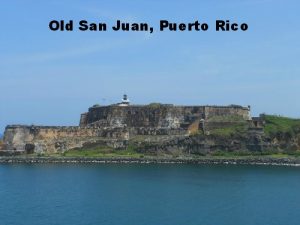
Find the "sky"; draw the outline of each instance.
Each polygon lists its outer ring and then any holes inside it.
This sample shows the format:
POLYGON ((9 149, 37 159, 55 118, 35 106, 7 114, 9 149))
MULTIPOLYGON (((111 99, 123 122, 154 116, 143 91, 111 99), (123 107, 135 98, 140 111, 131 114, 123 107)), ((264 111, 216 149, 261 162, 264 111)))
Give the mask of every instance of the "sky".
POLYGON ((2 0, 0 8, 0 134, 8 124, 64 125, 78 125, 80 114, 87 111, 89 107, 95 104, 105 105, 120 102, 123 94, 127 93, 132 104, 147 104, 152 102, 171 103, 181 105, 222 105, 237 104, 245 106, 250 105, 254 116, 264 113, 281 115, 300 118, 300 93, 300 16, 299 12, 300 2, 295 0, 209 0, 205 1, 193 0, 138 0, 124 1, 60 0, 34 1, 2 0), (145 32, 83 32, 76 29, 72 32, 51 31, 48 26, 50 20, 72 20, 76 23, 81 20, 98 23, 104 22, 111 26, 118 20, 126 22, 147 22, 155 28, 152 34, 145 32), (159 32, 159 20, 165 20, 178 23, 187 23, 197 21, 209 24, 210 28, 207 32, 159 32), (249 28, 246 32, 215 32, 213 23, 219 19, 248 24, 249 28))

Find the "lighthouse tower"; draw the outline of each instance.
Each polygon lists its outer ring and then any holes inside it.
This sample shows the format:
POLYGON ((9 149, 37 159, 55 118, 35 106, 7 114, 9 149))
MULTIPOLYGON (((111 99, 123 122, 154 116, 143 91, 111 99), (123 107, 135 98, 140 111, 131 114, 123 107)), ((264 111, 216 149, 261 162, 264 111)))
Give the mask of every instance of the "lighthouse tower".
POLYGON ((130 104, 130 100, 128 98, 126 94, 124 94, 121 102, 119 105, 120 106, 128 106, 130 104))

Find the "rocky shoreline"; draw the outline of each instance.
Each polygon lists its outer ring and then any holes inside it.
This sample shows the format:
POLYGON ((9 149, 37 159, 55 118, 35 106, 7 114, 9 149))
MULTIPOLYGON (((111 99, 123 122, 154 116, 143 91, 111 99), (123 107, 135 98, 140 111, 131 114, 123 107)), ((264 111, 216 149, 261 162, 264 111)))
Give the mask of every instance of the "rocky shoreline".
POLYGON ((300 166, 300 159, 296 158, 266 158, 268 157, 260 158, 175 158, 139 158, 117 157, 110 158, 82 157, 20 157, 13 156, 9 157, 0 157, 0 164, 19 164, 23 163, 30 164, 58 163, 84 163, 82 164, 100 163, 104 164, 109 163, 111 164, 116 163, 124 163, 147 164, 158 164, 156 163, 165 164, 209 164, 248 165, 265 165, 288 166, 300 166))

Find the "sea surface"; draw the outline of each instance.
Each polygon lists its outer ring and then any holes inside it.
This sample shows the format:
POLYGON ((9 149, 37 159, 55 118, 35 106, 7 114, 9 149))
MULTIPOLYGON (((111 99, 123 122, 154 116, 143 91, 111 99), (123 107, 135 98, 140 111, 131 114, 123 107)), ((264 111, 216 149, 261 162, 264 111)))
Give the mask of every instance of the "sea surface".
POLYGON ((37 164, 33 165, 25 164, 13 164, 7 165, 1 164, 0 169, 0 225, 8 225, 12 224, 23 225, 55 225, 92 225, 96 224, 109 225, 222 225, 300 225, 300 167, 268 166, 208 165, 138 164, 37 164))

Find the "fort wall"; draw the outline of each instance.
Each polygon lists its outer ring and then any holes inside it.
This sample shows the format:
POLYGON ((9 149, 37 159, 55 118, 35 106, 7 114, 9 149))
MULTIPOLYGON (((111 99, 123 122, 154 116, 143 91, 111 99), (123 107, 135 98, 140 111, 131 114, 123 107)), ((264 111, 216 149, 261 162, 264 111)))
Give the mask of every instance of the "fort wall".
POLYGON ((153 105, 149 105, 141 106, 135 106, 135 105, 123 107, 117 106, 105 106, 91 107, 88 112, 81 115, 80 124, 81 127, 88 126, 101 126, 120 127, 124 126, 131 127, 139 127, 172 128, 185 128, 195 121, 202 119, 208 119, 215 116, 224 116, 235 115, 240 116, 246 120, 251 120, 249 107, 233 106, 180 106, 157 104, 153 105))
POLYGON ((64 151, 69 149, 78 148, 82 147, 85 143, 91 143, 99 141, 104 139, 113 141, 118 140, 126 140, 129 138, 129 134, 126 129, 118 128, 109 129, 107 128, 102 129, 96 128, 82 128, 78 127, 40 126, 31 126, 14 125, 6 127, 4 135, 4 150, 18 150, 30 152, 55 152, 64 151))
POLYGON ((87 144, 98 143, 115 148, 122 147, 129 138, 138 135, 180 135, 184 136, 195 133, 202 127, 209 127, 220 126, 220 123, 215 124, 206 122, 212 118, 220 116, 238 116, 246 121, 250 119, 250 110, 248 107, 234 106, 178 106, 162 104, 151 104, 142 106, 138 105, 128 105, 124 106, 116 105, 91 107, 87 113, 81 114, 79 126, 31 126, 13 125, 7 126, 5 130, 3 144, 2 148, 6 150, 24 151, 28 153, 37 152, 62 152, 71 149, 80 148, 87 144))

